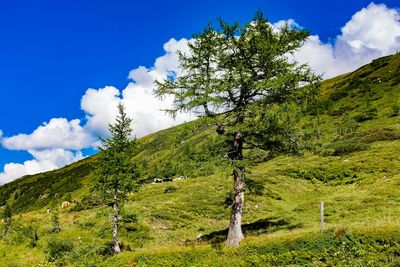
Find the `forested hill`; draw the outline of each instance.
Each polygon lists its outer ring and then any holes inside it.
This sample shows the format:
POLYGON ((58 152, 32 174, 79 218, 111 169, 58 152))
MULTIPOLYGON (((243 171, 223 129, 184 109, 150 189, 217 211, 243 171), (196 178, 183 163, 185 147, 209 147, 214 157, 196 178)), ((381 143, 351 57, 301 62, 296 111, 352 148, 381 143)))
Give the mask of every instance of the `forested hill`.
MULTIPOLYGON (((318 155, 323 156, 339 156, 362 150, 368 150, 372 143, 383 140, 394 140, 400 137, 399 122, 400 102, 400 54, 377 59, 353 72, 327 80, 322 83, 320 95, 316 106, 303 117, 299 125, 303 134, 311 136, 317 134, 317 141, 311 141, 305 146, 318 155)), ((149 182, 154 178, 162 178, 186 176, 191 179, 201 176, 208 176, 221 171, 223 150, 218 144, 220 140, 215 132, 215 128, 202 121, 195 121, 157 132, 140 139, 140 149, 134 157, 143 161, 142 170, 142 179, 149 182)), ((78 201, 86 200, 85 194, 90 190, 94 167, 96 162, 96 155, 72 164, 61 169, 35 175, 26 176, 0 187, 0 206, 7 202, 11 205, 13 210, 29 210, 41 208, 59 202, 66 197, 70 198, 71 194, 78 201)), ((268 159, 261 153, 254 151, 249 154, 252 164, 256 165, 268 159)))

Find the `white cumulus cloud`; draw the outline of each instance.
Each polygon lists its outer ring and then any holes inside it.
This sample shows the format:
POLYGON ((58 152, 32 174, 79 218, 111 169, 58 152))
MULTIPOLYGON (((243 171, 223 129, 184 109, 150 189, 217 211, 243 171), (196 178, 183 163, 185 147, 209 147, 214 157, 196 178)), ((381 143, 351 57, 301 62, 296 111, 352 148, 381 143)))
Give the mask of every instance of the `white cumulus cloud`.
POLYGON ((112 86, 108 86, 98 90, 94 89, 88 89, 83 96, 81 100, 81 106, 82 110, 86 113, 86 123, 85 128, 94 135, 98 135, 103 136, 107 134, 108 128, 109 123, 113 123, 115 119, 117 112, 117 106, 119 102, 120 94, 119 90, 112 86))
POLYGON ((117 104, 120 102, 125 106, 127 115, 133 119, 132 127, 134 130, 134 134, 140 137, 155 131, 185 122, 196 118, 192 114, 186 113, 181 113, 174 119, 162 110, 172 107, 173 97, 166 97, 161 100, 153 95, 155 79, 163 79, 170 75, 179 75, 179 57, 176 51, 188 52, 187 39, 176 40, 172 38, 164 45, 165 54, 155 60, 154 66, 150 68, 141 66, 129 72, 128 78, 132 80, 121 92, 116 88, 110 86, 96 90, 94 89, 88 89, 81 100, 81 107, 87 115, 87 123, 85 127, 95 134, 103 136, 107 134, 107 129, 109 124, 114 122, 117 111, 117 104))
POLYGON ((338 39, 348 44, 354 52, 358 52, 364 49, 370 49, 379 51, 384 54, 392 53, 399 49, 400 41, 400 15, 397 10, 388 8, 383 4, 377 4, 371 3, 368 7, 364 8, 353 15, 351 19, 342 29, 342 34, 338 39))
POLYGON ((4 184, 25 175, 29 175, 52 170, 57 169, 81 159, 83 159, 83 154, 79 151, 74 153, 70 151, 62 149, 48 149, 40 151, 32 150, 27 151, 33 156, 33 160, 28 160, 21 164, 19 163, 8 163, 4 165, 3 172, 0 173, 0 185, 4 184))
POLYGON ((92 145, 94 139, 80 124, 80 120, 77 119, 69 121, 64 118, 53 118, 47 123, 41 125, 30 134, 20 134, 9 137, 4 137, 0 132, 0 140, 3 147, 10 150, 26 150, 34 158, 21 163, 8 163, 4 165, 3 170, 0 174, 0 185, 11 181, 22 176, 57 169, 83 158, 83 156, 80 150, 92 145))
POLYGON ((64 118, 53 118, 48 123, 44 123, 30 134, 20 134, 9 137, 3 137, 1 141, 4 147, 11 150, 38 150, 58 148, 77 150, 90 146, 92 138, 80 124, 80 120, 76 119, 69 121, 64 118))
MULTIPOLYGON (((324 77, 327 78, 351 71, 363 65, 368 63, 375 58, 395 53, 400 50, 400 15, 398 10, 389 8, 384 4, 379 4, 371 3, 366 7, 355 13, 350 20, 341 28, 341 34, 337 36, 335 42, 331 44, 321 42, 318 35, 314 35, 310 37, 303 47, 302 46, 294 56, 297 61, 301 63, 309 63, 312 68, 318 73, 324 73, 324 77)), ((294 23, 290 19, 289 22, 294 23)))

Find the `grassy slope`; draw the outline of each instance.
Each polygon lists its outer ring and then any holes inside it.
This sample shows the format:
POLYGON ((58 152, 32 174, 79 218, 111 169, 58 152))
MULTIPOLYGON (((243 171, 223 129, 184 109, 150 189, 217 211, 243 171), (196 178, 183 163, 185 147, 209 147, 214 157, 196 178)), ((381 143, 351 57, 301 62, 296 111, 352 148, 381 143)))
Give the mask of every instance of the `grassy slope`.
POLYGON ((184 265, 212 265, 221 266, 229 262, 234 266, 253 265, 281 265, 289 263, 323 265, 363 265, 395 264, 400 253, 400 173, 400 160, 397 155, 400 148, 400 116, 393 116, 393 107, 400 98, 400 55, 380 59, 352 73, 323 82, 319 116, 311 115, 304 117, 299 125, 307 131, 306 124, 319 122, 318 129, 323 133, 318 142, 311 145, 318 153, 305 152, 302 156, 276 158, 266 162, 257 162, 251 169, 250 177, 263 186, 261 192, 246 195, 244 218, 246 240, 240 248, 233 249, 224 247, 219 241, 223 239, 229 216, 229 208, 224 208, 224 199, 232 184, 229 173, 218 156, 220 152, 214 148, 218 140, 211 127, 194 122, 158 132, 142 139, 142 150, 135 157, 146 160, 144 177, 154 177, 188 175, 188 180, 158 184, 147 184, 137 193, 131 195, 125 210, 138 214, 139 222, 122 231, 121 237, 125 246, 134 249, 106 259, 100 256, 101 247, 110 237, 107 208, 102 206, 88 209, 91 193, 90 184, 95 158, 89 158, 56 171, 22 178, 0 188, 0 199, 4 204, 7 200, 18 214, 14 216, 23 230, 28 225, 37 225, 40 240, 35 248, 29 248, 27 234, 13 233, 6 242, 0 242, 0 266, 32 266, 46 258, 45 250, 48 240, 55 237, 72 240, 77 248, 63 260, 77 266, 81 263, 107 266, 132 264, 136 262, 139 266, 184 265), (68 192, 81 203, 83 210, 60 210, 62 233, 51 234, 51 217, 44 209, 51 204, 57 209, 68 192), (357 118, 359 128, 353 136, 338 137, 338 132, 349 118, 357 118), (318 206, 322 199, 326 204, 326 233, 320 235, 318 206), (377 109, 377 119, 362 120, 368 102, 377 109), (342 147, 358 147, 360 151, 335 156, 335 149, 342 147), (366 89, 365 82, 371 87, 366 89))

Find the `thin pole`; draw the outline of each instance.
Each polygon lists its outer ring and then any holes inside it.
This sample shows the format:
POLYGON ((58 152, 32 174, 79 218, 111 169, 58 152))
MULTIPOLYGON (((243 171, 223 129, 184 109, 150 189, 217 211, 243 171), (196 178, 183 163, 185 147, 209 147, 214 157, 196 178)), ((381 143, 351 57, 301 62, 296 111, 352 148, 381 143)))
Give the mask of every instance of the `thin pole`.
POLYGON ((320 227, 321 233, 324 229, 324 203, 322 200, 320 203, 320 227))

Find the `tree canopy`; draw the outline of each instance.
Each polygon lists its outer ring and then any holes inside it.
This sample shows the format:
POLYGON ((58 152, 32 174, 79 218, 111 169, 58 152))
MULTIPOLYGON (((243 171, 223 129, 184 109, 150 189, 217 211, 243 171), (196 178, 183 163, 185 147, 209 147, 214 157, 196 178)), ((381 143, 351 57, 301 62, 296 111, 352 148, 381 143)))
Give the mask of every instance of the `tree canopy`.
POLYGON ((294 122, 298 119, 297 114, 303 105, 310 102, 316 94, 320 78, 306 65, 298 64, 293 58, 293 53, 304 44, 309 35, 308 31, 287 24, 278 27, 271 24, 259 10, 251 22, 243 25, 237 23, 229 24, 220 19, 218 30, 208 25, 202 33, 194 35, 189 45, 189 54, 180 53, 180 67, 183 73, 178 77, 170 77, 163 81, 158 81, 155 94, 160 97, 167 95, 174 95, 174 107, 168 111, 173 114, 182 111, 194 110, 202 116, 213 118, 218 126, 216 131, 225 137, 228 145, 226 154, 233 167, 234 188, 231 216, 228 235, 228 244, 237 245, 243 237, 241 229, 241 219, 244 200, 245 180, 245 163, 243 155, 243 148, 257 148, 273 152, 294 152, 299 146, 294 122))

